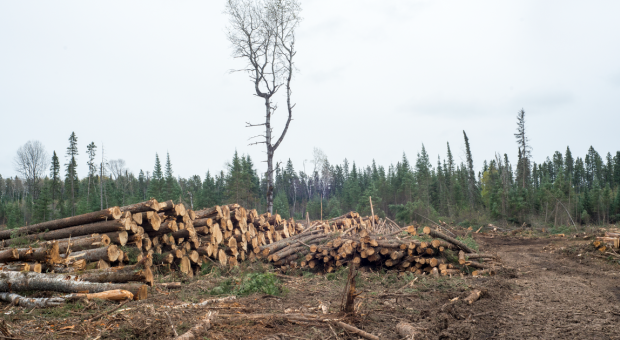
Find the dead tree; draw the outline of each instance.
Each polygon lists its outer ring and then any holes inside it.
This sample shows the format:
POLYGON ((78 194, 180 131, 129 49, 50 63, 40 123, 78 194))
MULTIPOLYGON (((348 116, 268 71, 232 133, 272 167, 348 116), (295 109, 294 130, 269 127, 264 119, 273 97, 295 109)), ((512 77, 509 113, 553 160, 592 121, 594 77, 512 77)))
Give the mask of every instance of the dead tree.
POLYGON ((30 193, 33 200, 37 199, 39 191, 38 186, 39 181, 45 173, 48 167, 48 155, 42 143, 36 140, 34 141, 29 141, 18 149, 17 154, 14 160, 15 170, 20 173, 26 181, 30 193))
POLYGON ((291 102, 291 81, 295 67, 293 59, 296 53, 295 46, 295 31, 301 19, 299 15, 301 8, 297 0, 228 0, 226 6, 226 12, 229 16, 228 39, 232 44, 234 57, 243 59, 246 63, 245 68, 236 71, 246 71, 254 85, 255 95, 263 99, 265 107, 265 122, 258 124, 246 123, 248 127, 265 126, 265 133, 249 139, 258 138, 262 139, 251 144, 266 144, 267 154, 267 209, 271 214, 273 210, 274 171, 273 156, 285 136, 292 118, 292 111, 294 106, 291 102), (277 139, 272 134, 272 116, 277 108, 277 104, 271 100, 281 87, 285 87, 286 95, 286 107, 288 115, 283 131, 277 139))

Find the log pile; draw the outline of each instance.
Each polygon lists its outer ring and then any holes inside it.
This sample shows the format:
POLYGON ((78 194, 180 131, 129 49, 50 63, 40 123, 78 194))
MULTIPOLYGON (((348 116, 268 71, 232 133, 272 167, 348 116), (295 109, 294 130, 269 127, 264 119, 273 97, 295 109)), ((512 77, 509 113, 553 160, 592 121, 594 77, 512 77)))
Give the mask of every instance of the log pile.
POLYGON ((135 299, 146 298, 147 285, 153 285, 152 266, 163 266, 191 277, 198 274, 203 263, 210 262, 222 267, 232 267, 243 261, 265 260, 282 269, 302 267, 330 272, 345 264, 380 267, 411 272, 449 275, 461 273, 461 267, 447 261, 446 250, 461 251, 462 265, 484 270, 490 267, 485 261, 496 258, 480 256, 460 241, 428 227, 424 228, 425 239, 414 238, 418 230, 412 226, 403 229, 391 221, 387 223, 375 217, 363 217, 354 211, 330 220, 300 223, 292 219, 285 220, 278 214, 260 214, 255 210, 247 210, 236 203, 194 211, 172 201, 162 202, 151 200, 123 207, 114 207, 100 211, 0 232, 0 292, 15 292, 40 289, 69 293, 98 293, 111 290, 127 292, 135 299))
POLYGON ((423 228, 424 237, 416 237, 417 231, 414 225, 400 229, 390 234, 375 234, 364 228, 351 227, 343 232, 328 229, 324 224, 321 228, 311 229, 293 237, 261 247, 258 258, 264 258, 283 269, 299 267, 322 271, 329 273, 344 265, 352 264, 363 267, 379 267, 418 274, 443 275, 462 274, 466 268, 474 271, 474 275, 493 274, 493 268, 498 262, 486 262, 490 260, 499 260, 496 256, 487 254, 477 254, 464 243, 441 232, 427 227, 423 228), (459 253, 459 262, 449 263, 448 252, 459 253), (346 232, 358 229, 350 235, 346 232))
POLYGON ((616 249, 620 248, 620 229, 614 228, 604 232, 603 236, 596 237, 592 244, 596 249, 604 253, 609 249, 616 249))

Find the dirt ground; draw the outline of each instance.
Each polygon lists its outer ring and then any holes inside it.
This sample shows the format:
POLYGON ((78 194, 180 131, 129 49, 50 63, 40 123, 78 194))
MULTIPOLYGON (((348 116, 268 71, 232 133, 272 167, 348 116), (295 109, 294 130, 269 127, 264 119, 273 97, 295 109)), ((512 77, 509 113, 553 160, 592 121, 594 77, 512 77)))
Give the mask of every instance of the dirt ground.
MULTIPOLYGON (((95 321, 87 320, 118 305, 109 301, 72 304, 53 309, 26 310, 5 304, 0 306, 2 317, 15 339, 169 339, 188 330, 208 311, 217 311, 220 315, 204 339, 263 339, 275 335, 272 339, 357 339, 361 338, 340 328, 323 323, 293 323, 277 316, 250 320, 244 314, 282 314, 286 312, 318 313, 319 305, 326 306, 329 318, 337 318, 384 339, 401 339, 394 329, 399 320, 408 322, 420 328, 420 339, 620 339, 620 264, 598 257, 587 245, 592 241, 569 237, 525 237, 475 234, 480 251, 498 253, 504 266, 495 276, 474 278, 470 276, 446 278, 404 276, 388 271, 359 273, 358 289, 364 293, 357 298, 361 303, 357 316, 344 316, 339 313, 347 272, 343 270, 332 275, 292 272, 280 277, 284 291, 280 296, 255 294, 203 307, 177 307, 183 303, 197 302, 218 297, 206 294, 228 278, 211 274, 187 281, 181 290, 172 291, 152 289, 147 300, 131 302, 95 321), (475 287, 486 294, 479 300, 470 305, 462 301, 475 287)), ((264 271, 269 269, 264 264, 256 263, 244 270, 264 271)), ((45 296, 44 292, 33 296, 45 296)))

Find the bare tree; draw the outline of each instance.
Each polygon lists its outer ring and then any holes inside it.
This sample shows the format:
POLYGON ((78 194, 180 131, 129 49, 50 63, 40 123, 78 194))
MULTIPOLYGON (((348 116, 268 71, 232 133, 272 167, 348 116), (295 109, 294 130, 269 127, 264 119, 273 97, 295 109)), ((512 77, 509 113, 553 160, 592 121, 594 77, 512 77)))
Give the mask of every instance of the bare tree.
POLYGON ((295 31, 301 19, 299 15, 301 8, 298 0, 227 0, 225 13, 229 16, 228 39, 233 46, 233 57, 243 59, 246 63, 246 67, 237 71, 246 71, 254 85, 255 95, 263 99, 265 107, 265 123, 255 124, 247 123, 247 127, 264 126, 266 133, 251 138, 261 138, 261 140, 251 144, 266 144, 267 154, 267 211, 273 212, 274 169, 273 162, 274 154, 285 136, 292 118, 292 111, 294 106, 291 102, 291 81, 295 67, 293 60, 296 53, 295 46, 295 31), (277 103, 272 102, 272 98, 284 85, 286 93, 286 105, 288 116, 283 131, 277 139, 272 134, 273 130, 271 118, 277 108, 277 103))
POLYGON ((39 181, 47 170, 49 163, 48 155, 42 143, 38 141, 29 141, 17 150, 17 154, 14 159, 15 170, 23 176, 26 181, 28 190, 32 196, 33 200, 37 198, 39 192, 38 187, 39 181))
POLYGON ((116 181, 126 170, 125 166, 126 164, 124 160, 122 159, 119 159, 115 160, 110 160, 107 165, 110 172, 114 177, 116 181))

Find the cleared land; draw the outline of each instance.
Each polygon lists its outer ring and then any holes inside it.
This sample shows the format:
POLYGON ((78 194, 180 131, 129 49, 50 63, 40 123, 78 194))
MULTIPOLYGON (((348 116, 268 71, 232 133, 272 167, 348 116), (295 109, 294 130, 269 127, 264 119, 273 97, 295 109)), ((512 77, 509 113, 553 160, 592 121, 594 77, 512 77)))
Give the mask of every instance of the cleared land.
MULTIPOLYGON (((340 327, 320 322, 297 321, 282 317, 285 312, 316 314, 326 318, 335 318, 384 339, 401 339, 394 328, 399 321, 407 321, 420 329, 420 339, 620 339, 616 328, 620 321, 620 266, 617 261, 602 258, 590 245, 592 240, 584 238, 511 236, 474 234, 481 251, 496 253, 500 256, 504 267, 495 276, 474 278, 470 276, 460 277, 399 276, 392 271, 360 272, 357 287, 363 293, 355 300, 361 304, 355 317, 339 315, 347 269, 328 274, 316 274, 297 270, 277 277, 281 283, 272 285, 281 291, 280 295, 255 293, 232 300, 196 307, 181 305, 225 296, 234 291, 239 291, 239 279, 251 274, 250 282, 271 286, 259 280, 269 276, 257 274, 273 270, 269 265, 257 262, 228 273, 214 269, 211 274, 188 280, 177 290, 152 287, 146 300, 128 302, 116 310, 90 321, 94 317, 113 309, 119 304, 106 301, 80 302, 54 308, 30 310, 3 304, 1 316, 14 338, 53 339, 171 339, 175 331, 180 335, 195 325, 199 318, 212 311, 220 313, 204 339, 356 339, 360 337, 340 327), (484 296, 471 305, 462 301, 474 288, 484 292, 484 296), (328 314, 316 312, 323 305, 328 314), (254 318, 258 314, 273 314, 254 318)), ((180 281, 176 276, 156 277, 160 281, 180 281)), ((30 296, 47 297, 46 292, 33 292, 30 296)))

